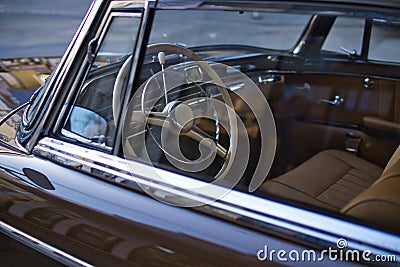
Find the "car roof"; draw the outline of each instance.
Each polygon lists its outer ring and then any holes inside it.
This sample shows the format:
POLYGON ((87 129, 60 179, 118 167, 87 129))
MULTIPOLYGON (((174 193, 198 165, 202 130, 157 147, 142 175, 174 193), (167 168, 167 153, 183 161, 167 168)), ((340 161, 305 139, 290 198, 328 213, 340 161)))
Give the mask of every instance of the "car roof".
POLYGON ((374 7, 378 7, 393 8, 400 9, 400 0, 337 0, 305 0, 292 0, 288 1, 276 0, 253 0, 249 1, 239 0, 209 0, 205 1, 195 0, 158 0, 157 3, 164 5, 179 7, 190 7, 204 5, 216 5, 220 4, 223 5, 228 3, 247 4, 271 3, 275 3, 277 4, 281 3, 302 4, 320 4, 352 6, 374 7))

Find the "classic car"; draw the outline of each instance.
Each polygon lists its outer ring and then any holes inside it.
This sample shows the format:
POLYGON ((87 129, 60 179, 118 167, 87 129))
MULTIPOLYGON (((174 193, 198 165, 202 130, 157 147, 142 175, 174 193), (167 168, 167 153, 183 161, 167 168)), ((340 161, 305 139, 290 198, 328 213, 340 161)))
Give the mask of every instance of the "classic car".
POLYGON ((16 259, 28 255, 30 265, 40 264, 78 266, 185 266, 344 265, 374 265, 397 266, 400 262, 400 54, 400 1, 316 0, 217 1, 132 0, 124 1, 98 0, 93 3, 57 67, 27 103, 20 118, 17 109, 0 120, 2 131, 10 119, 19 122, 0 143, 0 215, 1 249, 16 259), (26 249, 15 252, 16 243, 26 249))

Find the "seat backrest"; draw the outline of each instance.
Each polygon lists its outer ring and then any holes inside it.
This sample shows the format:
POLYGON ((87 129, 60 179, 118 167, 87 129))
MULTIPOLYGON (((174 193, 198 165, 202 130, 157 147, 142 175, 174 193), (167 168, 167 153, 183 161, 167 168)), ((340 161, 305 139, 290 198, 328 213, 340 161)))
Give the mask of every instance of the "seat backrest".
POLYGON ((356 217, 361 218, 397 232, 400 232, 400 145, 392 156, 381 175, 370 187, 358 195, 348 203, 341 209, 341 212, 356 217))

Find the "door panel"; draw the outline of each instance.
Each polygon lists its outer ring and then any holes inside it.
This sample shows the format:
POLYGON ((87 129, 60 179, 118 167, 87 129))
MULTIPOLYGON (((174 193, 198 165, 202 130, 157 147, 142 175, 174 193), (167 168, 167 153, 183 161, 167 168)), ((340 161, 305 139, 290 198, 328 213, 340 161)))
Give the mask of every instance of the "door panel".
POLYGON ((353 145, 352 142, 357 142, 354 138, 360 138, 357 156, 365 159, 382 167, 384 167, 399 144, 399 140, 392 138, 385 138, 369 134, 359 130, 350 129, 342 127, 323 125, 324 124, 311 123, 300 120, 293 120, 291 124, 291 135, 288 139, 292 140, 290 145, 296 149, 291 150, 287 150, 286 154, 290 155, 292 167, 295 167, 320 151, 328 149, 334 149, 345 150, 353 145))
POLYGON ((374 88, 364 88, 364 77, 317 74, 302 74, 301 76, 295 75, 286 77, 286 88, 284 94, 286 101, 293 101, 294 98, 299 102, 304 102, 303 105, 307 107, 293 115, 297 117, 302 117, 306 120, 328 123, 333 123, 352 126, 361 126, 363 116, 382 116, 382 118, 388 118, 393 110, 393 104, 389 101, 394 93, 394 83, 385 82, 385 90, 380 91, 380 80, 374 80, 374 88), (339 96, 340 100, 335 101, 335 96, 339 96))
POLYGON ((378 165, 384 167, 392 153, 400 142, 398 93, 399 82, 396 81, 365 77, 322 74, 297 74, 295 75, 286 75, 284 88, 280 99, 273 104, 278 126, 278 135, 280 132, 280 153, 285 154, 286 167, 284 171, 293 168, 306 160, 321 150, 332 149, 348 150, 357 154, 361 157, 378 165))

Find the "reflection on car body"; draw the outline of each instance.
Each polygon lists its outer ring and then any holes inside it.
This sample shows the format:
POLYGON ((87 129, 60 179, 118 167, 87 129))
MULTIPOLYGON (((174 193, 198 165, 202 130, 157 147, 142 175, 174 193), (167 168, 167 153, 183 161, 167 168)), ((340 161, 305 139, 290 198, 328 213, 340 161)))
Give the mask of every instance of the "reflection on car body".
POLYGON ((93 3, 69 48, 55 70, 31 101, 17 127, 11 129, 0 148, 0 228, 2 232, 63 264, 72 265, 127 266, 261 266, 267 263, 294 265, 306 260, 308 265, 356 265, 385 263, 392 267, 400 262, 400 230, 399 165, 400 123, 399 52, 393 49, 400 39, 396 31, 400 18, 400 5, 392 2, 362 3, 355 1, 256 1, 133 1, 97 1, 93 3), (333 249, 342 257, 335 260, 324 252, 333 249), (348 259, 342 255, 363 253, 369 256, 348 259), (275 255, 270 251, 284 251, 275 255), (300 259, 306 252, 308 259, 300 259))

